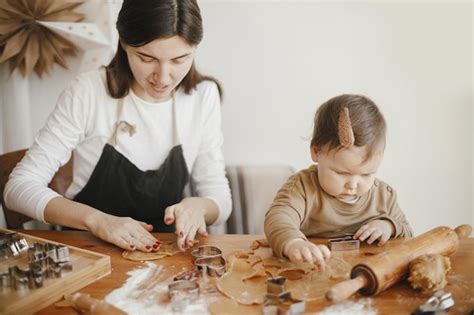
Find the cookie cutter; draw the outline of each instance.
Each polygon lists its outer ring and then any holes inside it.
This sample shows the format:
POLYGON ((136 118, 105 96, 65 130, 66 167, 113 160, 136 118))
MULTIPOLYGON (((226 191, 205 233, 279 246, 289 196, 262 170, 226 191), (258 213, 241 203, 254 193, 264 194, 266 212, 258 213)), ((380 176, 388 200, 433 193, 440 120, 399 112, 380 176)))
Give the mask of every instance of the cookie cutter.
POLYGON ((24 237, 20 237, 16 232, 12 232, 0 231, 0 260, 8 259, 10 257, 15 256, 19 256, 23 251, 27 250, 29 246, 28 243, 24 237))
POLYGON ((192 251, 191 254, 193 261, 200 258, 212 257, 217 256, 222 256, 222 251, 217 247, 210 245, 203 245, 192 251))
MULTIPOLYGON (((9 266, 8 272, 0 273, 0 288, 11 288, 17 291, 24 291, 30 289, 42 287, 45 278, 61 278, 63 270, 72 270, 72 265, 69 259, 69 248, 66 246, 47 243, 35 243, 29 247, 24 245, 27 244, 26 239, 19 239, 20 242, 15 241, 15 247, 22 252, 26 250, 28 253, 28 269, 23 269, 17 266, 9 266)), ((8 237, 12 237, 10 234, 8 237)), ((7 243, 11 245, 12 243, 7 243)))
POLYGON ((172 306, 173 311, 178 312, 183 312, 186 307, 193 301, 199 297, 199 285, 196 281, 188 280, 180 280, 172 282, 168 285, 168 293, 172 306))
POLYGON ((226 261, 222 255, 215 256, 203 257, 195 259, 195 265, 198 271, 200 271, 202 275, 206 274, 213 277, 220 277, 225 273, 226 269, 226 261))
POLYGON ((174 276, 173 281, 184 280, 196 280, 199 276, 202 273, 198 270, 196 269, 189 269, 191 270, 186 270, 179 273, 174 276))
POLYGON ((201 272, 202 275, 207 275, 220 277, 225 273, 226 269, 226 261, 221 250, 217 247, 209 245, 203 245, 192 251, 191 253, 196 269, 201 272))
POLYGON ((450 292, 446 292, 439 290, 434 293, 429 299, 418 308, 414 314, 445 314, 444 310, 445 311, 455 305, 454 301, 450 292))
POLYGON ((28 291, 28 289, 37 288, 42 287, 44 278, 42 273, 38 273, 36 270, 28 269, 23 270, 17 266, 12 266, 8 268, 8 272, 0 274, 0 285, 3 289, 9 287, 17 291, 28 291))
POLYGON ((353 235, 351 234, 347 234, 342 237, 328 239, 328 247, 333 251, 352 250, 359 249, 360 245, 360 241, 357 239, 353 239, 353 235))
POLYGON ((264 297, 263 310, 263 315, 291 315, 303 313, 305 310, 305 302, 297 299, 292 299, 291 292, 286 290, 286 277, 267 278, 267 292, 264 297))
POLYGON ((54 262, 61 262, 69 260, 69 247, 62 245, 58 245, 50 243, 35 243, 28 248, 28 257, 30 262, 38 260, 44 259, 49 256, 54 262))

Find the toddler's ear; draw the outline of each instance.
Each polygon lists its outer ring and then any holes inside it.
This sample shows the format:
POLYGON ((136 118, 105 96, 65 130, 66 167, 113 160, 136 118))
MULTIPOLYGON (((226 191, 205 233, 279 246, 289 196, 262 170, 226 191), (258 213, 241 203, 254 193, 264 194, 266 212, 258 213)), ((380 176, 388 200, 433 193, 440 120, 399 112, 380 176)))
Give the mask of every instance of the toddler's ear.
POLYGON ((317 163, 318 161, 318 152, 316 146, 312 145, 310 146, 311 156, 311 157, 313 161, 313 162, 317 163))

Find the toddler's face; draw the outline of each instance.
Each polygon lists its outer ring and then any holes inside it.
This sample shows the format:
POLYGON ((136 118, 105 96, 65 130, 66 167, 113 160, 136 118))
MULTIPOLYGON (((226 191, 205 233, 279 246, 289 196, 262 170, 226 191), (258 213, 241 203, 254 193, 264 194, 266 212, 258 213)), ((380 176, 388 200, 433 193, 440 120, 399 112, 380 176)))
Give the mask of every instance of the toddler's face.
POLYGON ((383 157, 383 151, 381 150, 371 156, 366 160, 367 147, 362 147, 352 146, 347 148, 335 149, 328 151, 328 147, 324 146, 321 151, 317 151, 315 147, 311 148, 313 161, 318 162, 318 174, 320 185, 326 193, 342 201, 349 202, 353 201, 367 192, 372 186, 374 182, 376 173, 383 157))

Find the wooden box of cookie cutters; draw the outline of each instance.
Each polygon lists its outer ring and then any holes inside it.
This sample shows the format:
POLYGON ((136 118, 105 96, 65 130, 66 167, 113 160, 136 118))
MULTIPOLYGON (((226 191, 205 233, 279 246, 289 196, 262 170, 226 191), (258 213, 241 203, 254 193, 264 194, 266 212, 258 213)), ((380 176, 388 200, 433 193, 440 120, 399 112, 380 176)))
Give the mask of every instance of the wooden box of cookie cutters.
POLYGON ((15 233, 16 247, 6 248, 4 245, 0 261, 0 314, 28 314, 39 310, 59 300, 66 294, 70 294, 111 273, 111 265, 109 256, 67 245, 17 232, 4 229, 0 229, 0 237, 5 238, 5 234, 15 233), (54 248, 57 252, 58 257, 62 255, 68 261, 62 265, 56 264, 48 257, 42 257, 51 261, 47 276, 43 276, 45 269, 41 268, 41 273, 33 273, 30 262, 33 255, 42 253, 35 251, 34 246, 41 248, 54 248), (19 281, 29 279, 26 283, 19 281), (7 256, 6 249, 11 254, 7 256), (17 250, 17 256, 12 255, 17 250))

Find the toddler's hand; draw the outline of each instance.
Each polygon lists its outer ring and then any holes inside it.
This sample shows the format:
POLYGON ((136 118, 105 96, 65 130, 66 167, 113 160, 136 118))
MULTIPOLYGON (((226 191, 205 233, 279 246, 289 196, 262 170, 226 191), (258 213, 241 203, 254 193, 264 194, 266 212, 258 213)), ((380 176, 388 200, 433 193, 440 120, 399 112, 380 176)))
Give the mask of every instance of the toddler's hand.
POLYGON ((317 245, 311 242, 301 239, 294 239, 287 243, 284 250, 284 255, 288 257, 290 261, 297 262, 305 262, 305 261, 314 263, 320 267, 320 271, 325 269, 325 260, 330 259, 330 252, 328 248, 324 245, 317 245))
POLYGON ((367 240, 367 244, 371 244, 375 241, 379 239, 378 246, 384 245, 389 239, 394 232, 394 228, 391 222, 387 220, 374 220, 360 227, 358 231, 354 234, 353 238, 362 241, 367 240))

